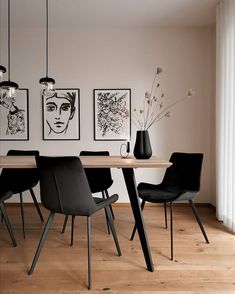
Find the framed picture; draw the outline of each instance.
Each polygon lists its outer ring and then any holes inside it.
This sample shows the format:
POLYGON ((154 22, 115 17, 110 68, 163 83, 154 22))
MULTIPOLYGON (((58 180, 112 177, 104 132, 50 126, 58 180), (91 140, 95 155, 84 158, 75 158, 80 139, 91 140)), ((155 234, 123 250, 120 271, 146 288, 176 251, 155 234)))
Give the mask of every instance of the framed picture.
POLYGON ((43 140, 80 140, 80 90, 76 88, 60 89, 56 89, 55 93, 51 96, 42 96, 43 110, 43 140))
POLYGON ((95 89, 94 92, 94 140, 98 140, 103 141, 103 140, 116 141, 123 141, 130 140, 131 134, 131 89, 95 89))
POLYGON ((29 140, 29 128, 28 93, 28 89, 17 89, 15 98, 10 98, 4 97, 0 98, 0 140, 5 141, 25 141, 29 140))

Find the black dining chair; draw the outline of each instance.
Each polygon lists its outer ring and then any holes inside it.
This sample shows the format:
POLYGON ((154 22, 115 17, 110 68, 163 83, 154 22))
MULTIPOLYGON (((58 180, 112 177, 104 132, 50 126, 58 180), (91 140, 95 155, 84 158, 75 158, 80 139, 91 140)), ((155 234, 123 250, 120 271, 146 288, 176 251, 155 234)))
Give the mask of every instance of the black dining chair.
MULTIPOLYGON (((111 170, 108 168, 85 168, 85 171, 92 194, 93 193, 97 193, 101 192, 102 194, 102 198, 107 199, 109 198, 108 188, 109 189, 113 183, 113 182, 111 174, 111 170)), ((109 156, 109 152, 107 151, 81 151, 79 156, 109 156)), ((73 244, 73 239, 74 217, 72 217, 71 222, 71 247, 73 244)), ((65 216, 62 232, 60 233, 64 233, 67 224, 68 218, 70 216, 65 216)), ((106 220, 108 232, 110 234, 108 219, 106 214, 106 220)), ((110 204, 110 209, 112 214, 113 220, 114 218, 114 213, 111 205, 110 204)))
MULTIPOLYGON (((189 201, 189 203, 202 232, 205 239, 206 243, 209 243, 207 236, 194 203, 193 200, 198 194, 200 190, 200 185, 201 171, 203 158, 203 154, 199 153, 186 153, 175 152, 171 156, 169 161, 173 164, 166 170, 163 180, 160 184, 156 185, 145 183, 140 183, 137 188, 138 188, 139 197, 142 199, 141 207, 143 211, 146 202, 170 204, 170 221, 171 243, 171 260, 173 260, 173 202, 183 200, 189 201)), ((136 225, 135 225, 131 236, 131 240, 133 240, 136 230, 136 225)), ((166 211, 166 205, 165 208, 165 221, 167 220, 166 211)), ((167 222, 166 225, 167 228, 167 222)))
POLYGON ((0 208, 2 216, 2 218, 5 223, 10 237, 14 247, 16 247, 17 246, 13 231, 4 205, 4 201, 10 198, 13 194, 14 193, 3 186, 5 185, 1 185, 0 188, 0 208))
MULTIPOLYGON (((37 185, 39 179, 38 176, 38 172, 36 168, 28 169, 24 169, 20 168, 14 169, 8 169, 4 168, 0 176, 0 185, 3 184, 6 186, 15 194, 20 193, 20 201, 21 213, 23 233, 23 237, 25 238, 25 223, 24 219, 23 200, 23 192, 29 190, 34 203, 40 218, 43 222, 43 217, 39 206, 33 190, 33 187, 37 185)), ((6 156, 38 156, 40 151, 32 150, 9 150, 6 156)))
POLYGON ((87 233, 88 255, 88 289, 91 289, 91 264, 90 241, 90 218, 93 214, 102 209, 106 210, 109 223, 119 257, 121 253, 109 206, 113 203, 118 200, 118 195, 116 194, 106 199, 92 197, 91 191, 87 179, 86 175, 79 158, 77 157, 43 157, 41 156, 36 158, 36 160, 39 172, 41 196, 41 200, 44 207, 48 209, 50 213, 38 246, 30 269, 28 273, 32 274, 35 267, 53 220, 55 213, 76 216, 86 216, 87 220, 87 233))

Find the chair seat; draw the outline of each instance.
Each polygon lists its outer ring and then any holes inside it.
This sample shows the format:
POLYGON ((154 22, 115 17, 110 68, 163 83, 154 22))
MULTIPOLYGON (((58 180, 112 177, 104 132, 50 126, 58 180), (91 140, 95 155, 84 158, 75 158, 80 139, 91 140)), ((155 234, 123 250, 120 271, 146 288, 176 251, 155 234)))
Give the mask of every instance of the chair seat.
POLYGON ((0 186, 0 202, 3 202, 9 198, 13 195, 13 192, 11 190, 7 190, 6 187, 4 187, 0 186))
POLYGON ((101 209, 107 206, 107 205, 111 205, 112 204, 118 200, 118 196, 119 195, 115 194, 106 199, 101 198, 97 197, 93 197, 94 200, 97 205, 97 209, 96 211, 101 209))
POLYGON ((186 201, 191 200, 196 196, 198 195, 198 191, 187 191, 183 193, 179 196, 180 197, 175 200, 177 201, 186 201))
POLYGON ((21 177, 16 177, 16 175, 13 179, 9 176, 10 177, 0 177, 0 187, 5 187, 5 189, 8 189, 13 191, 13 194, 21 193, 30 189, 36 186, 38 182, 38 180, 32 181, 31 180, 30 185, 28 182, 22 181, 21 177))
POLYGON ((16 194, 21 193, 33 188, 34 187, 38 184, 38 180, 37 180, 30 182, 30 185, 27 183, 16 181, 15 180, 14 187, 12 187, 13 193, 16 194))
POLYGON ((165 187, 162 185, 155 185, 147 183, 141 183, 138 185, 138 189, 139 197, 144 200, 149 202, 156 203, 164 203, 173 201, 179 197, 184 191, 174 187, 165 187))

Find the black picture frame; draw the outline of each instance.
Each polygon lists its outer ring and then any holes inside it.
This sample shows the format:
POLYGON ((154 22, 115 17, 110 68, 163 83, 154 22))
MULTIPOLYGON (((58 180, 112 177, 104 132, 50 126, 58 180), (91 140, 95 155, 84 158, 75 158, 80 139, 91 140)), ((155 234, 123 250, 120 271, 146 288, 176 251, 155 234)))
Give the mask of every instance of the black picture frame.
POLYGON ((0 100, 0 141, 29 141, 29 90, 26 88, 20 88, 16 90, 16 94, 13 100, 6 99, 2 98, 0 100))
POLYGON ((94 113, 94 141, 130 141, 131 137, 131 88, 114 88, 110 89, 93 89, 94 113))
POLYGON ((43 136, 43 140, 48 141, 69 141, 80 140, 80 88, 57 88, 54 95, 50 97, 42 95, 42 122, 43 136), (60 111, 56 114, 61 117, 55 117, 56 111, 60 111), (63 102, 62 98, 63 99, 68 100, 63 102), (63 111, 63 117, 61 116, 63 111), (59 107, 57 106, 59 102, 59 107))

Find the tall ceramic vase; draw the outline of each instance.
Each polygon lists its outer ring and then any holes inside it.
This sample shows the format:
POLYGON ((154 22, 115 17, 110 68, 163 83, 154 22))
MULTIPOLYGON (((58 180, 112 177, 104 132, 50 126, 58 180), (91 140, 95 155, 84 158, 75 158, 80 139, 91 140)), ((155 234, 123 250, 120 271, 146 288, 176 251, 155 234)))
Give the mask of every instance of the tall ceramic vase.
POLYGON ((149 136, 149 134, 147 130, 143 131, 137 131, 136 138, 136 140, 134 148, 134 155, 136 159, 149 159, 152 155, 152 151, 149 136))

